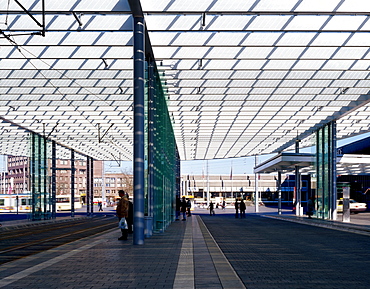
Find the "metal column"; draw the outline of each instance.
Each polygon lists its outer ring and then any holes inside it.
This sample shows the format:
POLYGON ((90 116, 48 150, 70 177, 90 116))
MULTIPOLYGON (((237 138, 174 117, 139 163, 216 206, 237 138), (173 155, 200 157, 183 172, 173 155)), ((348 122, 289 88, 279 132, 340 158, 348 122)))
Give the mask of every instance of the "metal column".
MULTIPOLYGON (((255 173, 255 211, 256 213, 259 212, 259 196, 258 179, 258 175, 259 174, 255 173)), ((255 155, 255 168, 257 165, 258 160, 257 155, 255 155)))
POLYGON ((37 218, 42 220, 42 216, 45 211, 43 213, 43 208, 42 203, 43 199, 42 192, 43 187, 42 186, 42 180, 41 176, 42 172, 42 159, 41 154, 42 156, 41 143, 41 138, 38 134, 37 137, 37 148, 38 146, 37 153, 37 165, 36 169, 37 185, 37 191, 38 189, 37 196, 38 200, 37 201, 37 218))
POLYGON ((91 190, 90 186, 91 184, 90 177, 91 179, 90 165, 90 158, 88 155, 86 161, 87 166, 86 167, 86 198, 85 198, 87 209, 87 216, 91 215, 90 214, 90 196, 91 190))
MULTIPOLYGON (((295 166, 295 179, 296 197, 296 205, 295 203, 296 211, 296 216, 301 216, 301 185, 300 177, 299 166, 295 166)), ((297 139, 295 143, 295 153, 299 154, 299 140, 297 139)))
POLYGON ((336 135, 336 123, 337 122, 333 121, 330 126, 330 131, 329 152, 330 170, 331 174, 329 176, 330 179, 329 184, 329 189, 331 193, 330 215, 331 220, 336 220, 337 218, 337 172, 336 168, 337 160, 337 156, 336 135))
POLYGON ((134 95, 134 175, 134 226, 133 243, 136 245, 140 245, 144 244, 144 187, 145 183, 144 178, 144 111, 145 77, 145 40, 145 31, 144 16, 134 16, 134 95))
POLYGON ((74 203, 75 195, 75 160, 74 151, 72 148, 71 153, 71 217, 74 217, 75 213, 75 201, 74 203))
POLYGON ((282 210, 281 193, 281 171, 278 171, 278 214, 280 215, 282 214, 282 210))
POLYGON ((94 195, 94 160, 91 156, 90 159, 90 170, 91 168, 90 175, 90 186, 91 190, 90 201, 90 214, 92 217, 93 213, 94 195))
POLYGON ((32 220, 35 220, 36 210, 36 202, 37 198, 36 193, 36 152, 35 148, 36 136, 34 133, 31 133, 31 149, 30 166, 31 184, 32 204, 32 220))
POLYGON ((54 141, 52 141, 52 149, 51 154, 52 152, 51 169, 52 174, 51 179, 51 201, 52 207, 51 214, 51 218, 54 219, 56 218, 56 142, 54 141))
POLYGON ((50 196, 48 191, 47 180, 48 176, 47 163, 47 141, 44 135, 41 140, 43 144, 42 146, 43 150, 42 165, 42 169, 41 167, 42 172, 43 184, 43 189, 44 209, 43 211, 44 215, 44 219, 46 218, 50 218, 49 212, 50 208, 50 196))
POLYGON ((154 109, 155 87, 155 82, 154 63, 151 59, 148 63, 148 183, 147 212, 145 227, 145 237, 149 237, 152 235, 153 227, 154 198, 154 113, 155 107, 154 109))

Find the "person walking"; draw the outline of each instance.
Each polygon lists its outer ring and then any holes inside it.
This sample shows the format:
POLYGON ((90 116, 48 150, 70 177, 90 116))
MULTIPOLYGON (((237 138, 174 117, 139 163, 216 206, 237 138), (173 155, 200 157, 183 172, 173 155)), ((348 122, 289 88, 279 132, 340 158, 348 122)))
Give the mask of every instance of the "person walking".
POLYGON ((180 217, 181 201, 179 196, 176 196, 175 206, 176 214, 176 221, 178 221, 180 217))
POLYGON ((315 208, 314 202, 314 198, 312 197, 310 197, 307 204, 308 208, 307 206, 307 212, 308 218, 310 218, 311 219, 314 212, 314 206, 315 208))
POLYGON ((190 217, 191 215, 191 203, 190 199, 188 199, 186 204, 187 210, 187 216, 190 217))
MULTIPOLYGON (((117 205, 116 212, 116 214, 119 219, 120 222, 122 218, 124 218, 127 220, 127 219, 129 215, 129 202, 124 191, 123 190, 119 190, 119 193, 120 199, 117 205)), ((122 235, 118 240, 127 240, 128 234, 128 226, 126 226, 126 228, 121 227, 121 231, 122 235)))
POLYGON ((236 198, 235 200, 235 218, 239 218, 239 204, 236 198))
POLYGON ((102 203, 100 200, 98 203, 99 210, 97 211, 103 211, 102 204, 102 203))
POLYGON ((214 206, 213 202, 211 201, 209 205, 210 215, 210 216, 215 215, 214 206))
POLYGON ((245 212, 246 210, 246 206, 243 200, 243 198, 240 202, 239 206, 240 208, 240 216, 241 218, 245 218, 246 217, 245 212))
POLYGON ((187 204, 185 196, 183 196, 181 202, 180 206, 180 210, 182 214, 182 221, 186 221, 186 220, 187 204))
POLYGON ((127 193, 125 193, 127 199, 129 204, 129 211, 128 216, 126 220, 128 225, 128 233, 131 234, 133 233, 133 204, 130 200, 129 198, 129 194, 127 193))

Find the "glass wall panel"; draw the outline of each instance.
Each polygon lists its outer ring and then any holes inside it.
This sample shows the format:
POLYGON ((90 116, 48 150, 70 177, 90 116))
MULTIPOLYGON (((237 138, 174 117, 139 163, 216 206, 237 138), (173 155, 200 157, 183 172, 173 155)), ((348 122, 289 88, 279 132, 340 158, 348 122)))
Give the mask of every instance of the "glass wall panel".
POLYGON ((335 122, 331 122, 316 132, 316 168, 317 178, 316 201, 316 215, 318 218, 333 219, 334 217, 336 206, 336 153, 335 122))
POLYGON ((30 135, 30 151, 30 165, 31 183, 32 205, 32 209, 31 216, 32 220, 49 219, 51 216, 51 197, 49 188, 48 175, 48 142, 42 136, 32 133, 30 135))
MULTIPOLYGON (((172 124, 172 120, 169 114, 167 104, 168 99, 164 89, 158 72, 154 62, 153 62, 150 69, 153 69, 153 88, 148 90, 151 94, 149 101, 152 109, 146 111, 152 113, 146 120, 150 119, 152 129, 147 130, 148 136, 147 140, 150 139, 149 146, 147 146, 148 158, 152 163, 152 178, 151 182, 147 187, 153 196, 148 197, 152 200, 153 214, 153 231, 164 231, 170 223, 174 220, 174 203, 176 192, 176 179, 178 172, 177 149, 172 124)), ((150 180, 150 174, 147 175, 150 180)))

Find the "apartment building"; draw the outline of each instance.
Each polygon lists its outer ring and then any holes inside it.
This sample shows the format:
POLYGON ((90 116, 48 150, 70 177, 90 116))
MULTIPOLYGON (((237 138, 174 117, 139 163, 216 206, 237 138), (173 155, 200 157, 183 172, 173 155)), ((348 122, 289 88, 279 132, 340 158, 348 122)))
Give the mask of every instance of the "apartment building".
MULTIPOLYGON (((94 174, 94 188, 93 190, 94 198, 99 198, 103 197, 110 198, 115 198, 118 194, 118 190, 124 189, 132 196, 132 174, 124 173, 105 173, 103 167, 103 161, 94 161, 94 166, 93 170, 94 174)), ((26 191, 30 191, 29 161, 27 157, 9 156, 7 158, 7 174, 3 174, 3 179, 1 182, 2 193, 11 194, 20 194, 26 191)), ((58 195, 70 194, 71 186, 71 161, 59 159, 56 162, 56 190, 58 195)), ((75 160, 74 166, 75 168, 75 194, 84 197, 86 194, 86 187, 87 171, 86 160, 75 160)), ((51 172, 48 177, 49 186, 51 181, 51 172)))

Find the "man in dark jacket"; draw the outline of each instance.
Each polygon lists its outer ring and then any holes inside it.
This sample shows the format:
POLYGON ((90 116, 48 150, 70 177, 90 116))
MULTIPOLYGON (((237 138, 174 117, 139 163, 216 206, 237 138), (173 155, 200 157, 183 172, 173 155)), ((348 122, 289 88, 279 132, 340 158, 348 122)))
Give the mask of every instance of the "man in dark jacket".
POLYGON ((126 197, 129 203, 129 213, 127 219, 128 229, 128 233, 131 234, 133 233, 133 203, 129 200, 129 196, 126 192, 126 197))
MULTIPOLYGON (((120 221, 123 218, 127 219, 125 220, 127 221, 129 214, 129 202, 124 191, 122 190, 121 189, 118 193, 121 198, 118 203, 117 206, 116 210, 116 214, 120 221)), ((122 229, 121 227, 122 236, 117 240, 127 240, 128 234, 128 229, 122 229)))
POLYGON ((178 196, 176 196, 176 204, 175 202, 176 209, 175 207, 176 211, 176 221, 178 221, 180 216, 181 202, 180 197, 178 196))
POLYGON ((183 196, 181 202, 180 206, 181 212, 183 216, 182 220, 185 221, 186 221, 186 220, 187 204, 185 196, 183 196))
POLYGON ((245 218, 246 205, 243 200, 243 198, 240 202, 239 206, 240 210, 240 216, 241 218, 245 218))
POLYGON ((239 218, 239 204, 237 199, 235 199, 235 218, 239 218))

